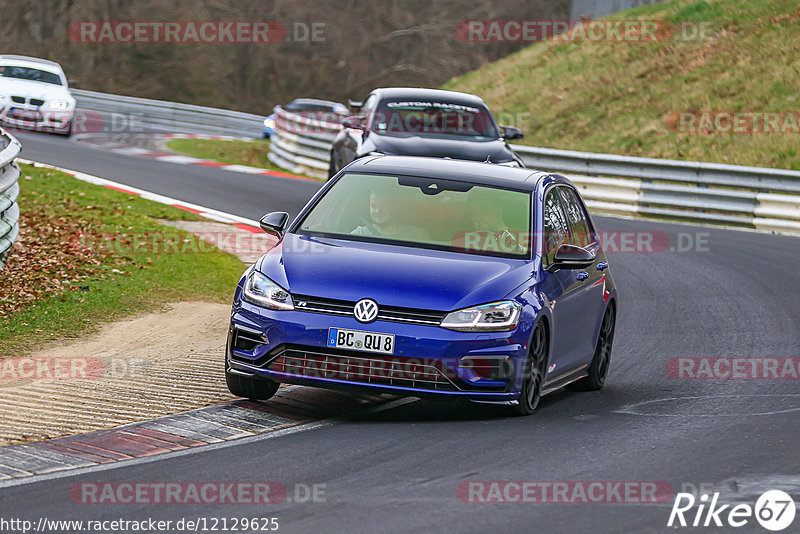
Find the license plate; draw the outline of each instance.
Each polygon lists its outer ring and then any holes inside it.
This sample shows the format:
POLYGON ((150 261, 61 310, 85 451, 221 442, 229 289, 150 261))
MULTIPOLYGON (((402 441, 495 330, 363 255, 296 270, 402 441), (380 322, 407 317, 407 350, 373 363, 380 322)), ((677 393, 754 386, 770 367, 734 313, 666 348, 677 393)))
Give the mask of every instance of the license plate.
POLYGON ((393 354, 395 335, 335 328, 330 328, 329 333, 327 347, 340 348, 368 352, 387 354, 393 354))

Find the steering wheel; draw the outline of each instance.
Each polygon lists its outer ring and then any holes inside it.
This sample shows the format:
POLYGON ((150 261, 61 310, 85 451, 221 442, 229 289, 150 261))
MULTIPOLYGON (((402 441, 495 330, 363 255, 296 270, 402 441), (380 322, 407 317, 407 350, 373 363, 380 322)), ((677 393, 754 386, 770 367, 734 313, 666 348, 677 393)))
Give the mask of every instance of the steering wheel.
POLYGON ((520 252, 525 251, 519 242, 518 238, 513 235, 510 231, 506 230, 502 230, 499 234, 498 238, 501 240, 503 247, 507 247, 508 250, 515 248, 520 252))

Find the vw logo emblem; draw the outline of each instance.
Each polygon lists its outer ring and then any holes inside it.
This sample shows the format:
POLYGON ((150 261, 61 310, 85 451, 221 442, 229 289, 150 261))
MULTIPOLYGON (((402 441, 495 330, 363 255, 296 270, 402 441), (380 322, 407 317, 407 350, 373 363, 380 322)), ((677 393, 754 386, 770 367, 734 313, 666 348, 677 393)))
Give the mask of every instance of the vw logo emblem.
POLYGON ((354 313, 355 317, 359 322, 366 323, 374 321, 378 314, 378 305, 373 299, 361 299, 354 305, 354 313))

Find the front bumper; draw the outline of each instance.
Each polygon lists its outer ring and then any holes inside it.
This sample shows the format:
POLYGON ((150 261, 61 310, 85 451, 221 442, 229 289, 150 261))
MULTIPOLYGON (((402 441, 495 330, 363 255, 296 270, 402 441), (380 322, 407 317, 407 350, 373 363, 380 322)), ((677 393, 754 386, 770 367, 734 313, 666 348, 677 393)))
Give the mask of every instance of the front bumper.
POLYGON ((74 110, 55 111, 26 108, 19 105, 10 105, 0 113, 0 122, 5 126, 22 129, 28 129, 41 131, 62 132, 69 131, 74 117, 74 110))
POLYGON ((338 389, 354 388, 401 395, 492 401, 507 401, 517 399, 521 384, 521 372, 527 359, 531 321, 522 320, 516 329, 510 332, 474 333, 453 331, 434 326, 426 326, 378 320, 365 325, 349 317, 303 311, 274 311, 239 301, 233 309, 228 338, 227 360, 229 371, 235 374, 260 377, 282 382, 338 389), (386 355, 327 347, 328 333, 331 327, 396 335, 394 354, 386 355), (487 374, 487 365, 493 368, 487 374))

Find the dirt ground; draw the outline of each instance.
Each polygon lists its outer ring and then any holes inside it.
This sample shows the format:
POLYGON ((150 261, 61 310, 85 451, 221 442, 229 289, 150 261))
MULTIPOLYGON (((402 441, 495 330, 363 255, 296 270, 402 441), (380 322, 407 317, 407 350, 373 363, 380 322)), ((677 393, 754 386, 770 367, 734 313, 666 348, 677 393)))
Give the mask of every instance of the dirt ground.
POLYGON ((225 385, 223 363, 225 339, 230 310, 230 305, 198 302, 169 304, 164 311, 146 314, 106 325, 97 333, 85 338, 49 347, 25 357, 3 359, 0 366, 0 444, 44 439, 107 428, 200 407, 231 398, 225 385))

